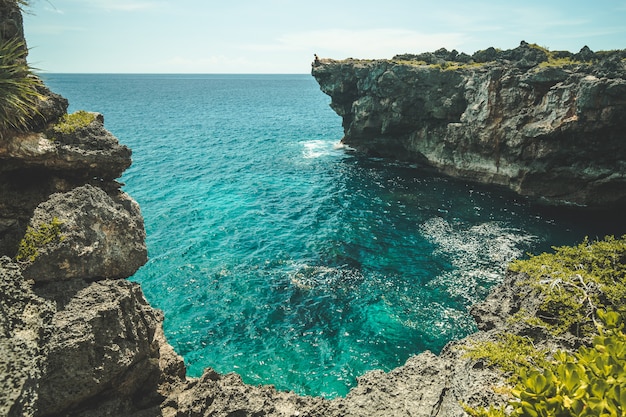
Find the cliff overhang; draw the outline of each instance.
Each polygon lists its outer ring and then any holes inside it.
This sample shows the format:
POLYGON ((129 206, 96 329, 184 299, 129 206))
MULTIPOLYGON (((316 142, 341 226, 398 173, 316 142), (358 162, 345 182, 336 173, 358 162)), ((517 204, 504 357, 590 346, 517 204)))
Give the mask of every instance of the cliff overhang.
MULTIPOLYGON (((147 303, 138 284, 124 280, 146 261, 145 232, 139 206, 121 190, 115 179, 130 165, 131 152, 103 127, 104 118, 96 114, 90 122, 68 134, 53 138, 48 132, 66 115, 67 101, 43 88, 39 92, 45 99, 37 112, 41 117, 31 130, 10 133, 0 140, 0 414, 8 416, 50 416, 95 417, 99 416, 170 417, 195 416, 425 416, 466 416, 460 401, 486 406, 502 396, 486 388, 502 383, 501 373, 463 355, 457 347, 467 341, 449 344, 438 357, 427 351, 410 359, 404 366, 390 372, 375 371, 364 375, 347 397, 329 401, 320 398, 302 397, 267 386, 254 387, 244 384, 236 374, 221 375, 208 368, 200 379, 185 378, 185 364, 163 337, 163 315, 147 303)), ((506 323, 511 314, 522 309, 531 310, 537 297, 520 295, 516 274, 510 274, 505 282, 478 311, 480 332, 471 338, 487 340, 506 323)), ((23 36, 18 1, 0 0, 0 39, 23 36)), ((451 101, 446 112, 435 111, 432 116, 448 124, 463 110, 460 98, 451 101)), ((353 89, 349 84, 344 91, 349 102, 353 89)), ((385 129, 401 130, 392 124, 385 129)))
POLYGON ((442 49, 432 53, 398 55, 391 59, 373 60, 347 60, 315 59, 311 70, 322 91, 331 97, 331 106, 343 120, 343 143, 366 154, 416 162, 439 173, 470 181, 505 186, 520 194, 550 205, 571 205, 598 208, 626 206, 626 51, 593 52, 586 47, 576 54, 565 51, 551 51, 523 41, 517 49, 501 51, 491 48, 468 55, 442 49))

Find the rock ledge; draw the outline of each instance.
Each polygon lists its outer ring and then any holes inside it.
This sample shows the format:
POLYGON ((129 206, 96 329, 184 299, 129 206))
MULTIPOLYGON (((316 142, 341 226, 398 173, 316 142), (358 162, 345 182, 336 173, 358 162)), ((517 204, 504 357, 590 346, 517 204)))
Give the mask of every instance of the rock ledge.
POLYGON ((626 205, 626 51, 592 52, 586 47, 576 54, 565 51, 551 52, 523 41, 517 49, 499 52, 493 48, 477 52, 472 56, 442 49, 433 53, 399 55, 389 60, 345 60, 317 59, 312 65, 312 73, 323 91, 332 98, 331 106, 343 119, 344 134, 343 143, 367 154, 417 162, 440 173, 471 181, 505 186, 520 194, 554 205, 571 205, 604 208, 626 205))

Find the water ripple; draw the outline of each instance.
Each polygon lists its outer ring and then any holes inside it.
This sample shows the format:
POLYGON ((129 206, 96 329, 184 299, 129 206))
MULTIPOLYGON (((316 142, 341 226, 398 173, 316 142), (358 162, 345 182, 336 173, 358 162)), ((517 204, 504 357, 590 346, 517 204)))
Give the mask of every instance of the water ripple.
POLYGON ((132 278, 140 282, 149 301, 165 312, 165 330, 168 340, 184 358, 191 376, 198 376, 209 366, 221 372, 237 371, 249 383, 269 383, 304 394, 332 396, 345 395, 358 376, 373 368, 392 369, 423 350, 439 351, 449 340, 462 337, 475 329, 466 310, 500 280, 508 262, 526 252, 548 249, 551 244, 571 243, 604 232, 596 220, 541 210, 505 191, 470 185, 426 174, 409 165, 363 158, 337 144, 342 135, 340 120, 327 105, 329 101, 310 76, 136 75, 46 75, 49 86, 69 98, 73 110, 83 108, 105 113, 107 127, 133 149, 134 165, 124 174, 125 189, 140 203, 145 219, 150 261, 132 278))

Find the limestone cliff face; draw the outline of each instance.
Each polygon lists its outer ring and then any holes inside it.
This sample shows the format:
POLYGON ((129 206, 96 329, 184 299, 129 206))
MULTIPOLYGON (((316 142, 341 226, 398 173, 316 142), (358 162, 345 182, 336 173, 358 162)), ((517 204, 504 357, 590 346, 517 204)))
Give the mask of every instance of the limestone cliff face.
POLYGON ((470 56, 442 50, 429 54, 397 56, 390 60, 318 60, 313 63, 312 73, 323 91, 332 98, 331 107, 343 118, 344 136, 343 143, 369 154, 418 162, 441 173, 468 180, 506 186, 522 195, 538 198, 550 204, 570 204, 599 207, 626 205, 626 50, 595 54, 585 48, 578 54, 551 52, 523 42, 517 49, 499 52, 492 48, 470 56))
MULTIPOLYGON (((0 416, 139 415, 158 415, 162 401, 175 385, 185 382, 185 365, 165 340, 162 329, 162 314, 148 305, 138 284, 126 281, 147 259, 144 224, 138 204, 120 190, 121 184, 115 181, 131 163, 131 151, 105 129, 103 116, 94 114, 91 122, 66 131, 55 132, 54 127, 67 112, 68 102, 39 83, 35 86, 38 96, 27 117, 29 129, 3 131, 0 137, 0 416)), ((24 41, 20 8, 15 0, 0 0, 0 42, 24 41)))
MULTIPOLYGON (((475 406, 503 402, 497 393, 484 387, 499 385, 503 378, 498 372, 464 356, 459 347, 476 339, 485 340, 493 338, 516 309, 533 307, 523 304, 513 274, 486 304, 475 308, 482 331, 465 340, 449 344, 439 356, 426 352, 409 359, 405 365, 390 372, 375 371, 364 375, 347 397, 330 401, 277 391, 271 386, 248 386, 235 374, 221 375, 208 368, 199 379, 186 378, 184 363, 164 338, 162 327, 163 315, 147 303, 138 284, 126 281, 146 260, 145 233, 139 207, 114 181, 131 164, 131 152, 104 128, 102 116, 66 136, 51 138, 47 132, 66 113, 67 101, 40 86, 42 97, 32 130, 12 133, 0 138, 0 416, 127 417, 240 416, 316 416, 320 417, 369 416, 465 416, 460 401, 475 406)), ((15 0, 0 0, 0 41, 22 35, 21 16, 15 0)), ((452 97, 435 116, 442 120, 454 120, 462 110, 460 97, 452 97)), ((441 97, 433 95, 429 100, 436 103, 441 97)), ((348 98, 354 87, 345 87, 348 98)), ((456 80, 457 74, 446 74, 456 80)))

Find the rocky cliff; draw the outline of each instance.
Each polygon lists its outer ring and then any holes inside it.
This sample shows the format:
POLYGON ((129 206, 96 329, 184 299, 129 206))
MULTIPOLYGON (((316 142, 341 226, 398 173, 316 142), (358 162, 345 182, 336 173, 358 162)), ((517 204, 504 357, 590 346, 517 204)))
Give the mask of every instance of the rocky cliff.
MULTIPOLYGON (((126 281, 147 259, 143 220, 138 205, 120 189, 121 184, 115 181, 131 163, 131 151, 104 128, 102 115, 83 112, 79 117, 67 116, 67 100, 49 91, 40 80, 8 62, 9 51, 2 48, 2 121, 21 108, 22 125, 3 123, 0 138, 0 416, 131 415, 151 409, 150 415, 158 415, 162 401, 170 391, 167 387, 185 381, 184 364, 165 341, 162 330, 162 314, 148 305, 138 284, 126 281), (16 99, 10 83, 16 78, 33 91, 16 99), (11 108, 11 102, 22 103, 11 108)), ((0 5, 0 43, 19 45, 19 60, 24 60, 26 52, 20 10, 17 1, 1 0, 0 5)))
POLYGON ((331 107, 343 118, 344 136, 343 143, 367 154, 412 161, 441 173, 466 180, 505 186, 522 195, 534 197, 550 204, 568 204, 598 207, 626 205, 626 51, 594 52, 585 47, 577 54, 561 51, 552 51, 523 42, 517 49, 501 51, 491 48, 468 55, 442 49, 433 53, 399 55, 389 60, 346 60, 316 59, 311 70, 322 90, 332 98, 331 107))
MULTIPOLYGON (((513 273, 492 298, 476 309, 482 331, 460 342, 453 342, 438 356, 427 351, 410 359, 406 365, 388 373, 378 371, 365 374, 347 397, 330 401, 280 392, 269 386, 248 386, 236 374, 221 375, 209 369, 198 379, 186 378, 184 364, 165 339, 162 328, 163 315, 147 303, 138 284, 126 281, 146 260, 145 234, 140 209, 115 180, 131 164, 131 152, 104 128, 102 115, 82 114, 70 129, 60 128, 68 120, 66 100, 50 92, 40 82, 29 128, 5 132, 0 139, 0 416, 73 416, 77 417, 122 416, 146 417, 223 416, 464 416, 461 401, 474 406, 503 401, 502 395, 488 388, 504 383, 500 372, 464 355, 462 347, 476 340, 492 340, 502 329, 508 316, 522 309, 532 311, 534 298, 521 296, 513 273)), ((22 36, 20 11, 15 0, 0 0, 0 41, 22 36)), ((549 338, 536 343, 554 344, 549 338)), ((517 331, 526 332, 524 325, 517 331)))

